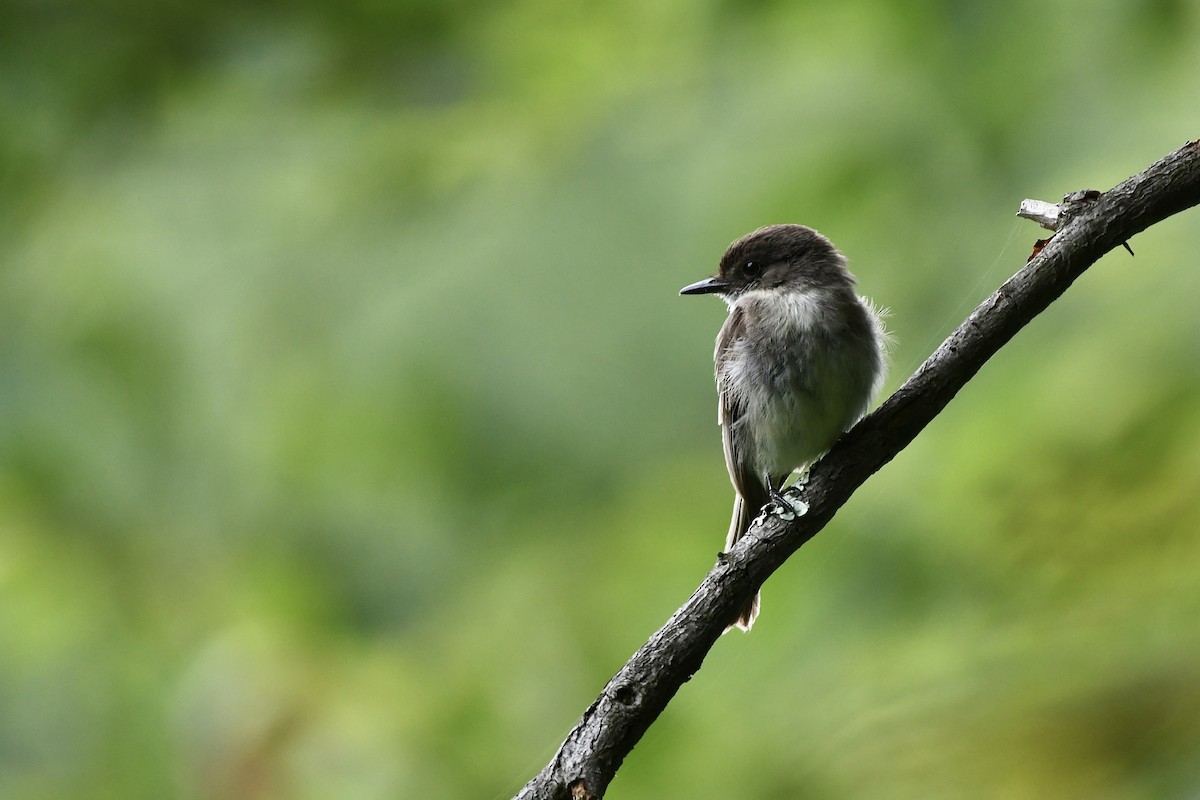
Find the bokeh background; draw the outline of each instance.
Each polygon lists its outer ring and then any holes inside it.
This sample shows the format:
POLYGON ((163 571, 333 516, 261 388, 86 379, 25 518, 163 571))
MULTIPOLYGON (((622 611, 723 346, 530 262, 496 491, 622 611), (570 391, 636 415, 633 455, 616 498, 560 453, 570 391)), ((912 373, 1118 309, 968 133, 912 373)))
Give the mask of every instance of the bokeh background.
MULTIPOLYGON (((864 292, 892 310, 894 389, 977 302, 1022 265, 1040 230, 1013 217, 1020 199, 1111 186, 1200 133, 1200 6, 1190 0, 727 2, 465 2, 69 3, 14 0, 0 6, 0 790, 2 798, 506 798, 540 769, 610 675, 690 594, 722 545, 731 499, 720 451, 710 359, 721 303, 675 296, 678 287, 710 274, 727 242, 761 224, 795 220, 822 229, 850 256, 864 292)), ((751 636, 727 635, 626 762, 609 795, 624 798, 1196 798, 1200 789, 1200 211, 1160 224, 1103 260, 991 362, 938 419, 766 586, 763 617, 751 636)))

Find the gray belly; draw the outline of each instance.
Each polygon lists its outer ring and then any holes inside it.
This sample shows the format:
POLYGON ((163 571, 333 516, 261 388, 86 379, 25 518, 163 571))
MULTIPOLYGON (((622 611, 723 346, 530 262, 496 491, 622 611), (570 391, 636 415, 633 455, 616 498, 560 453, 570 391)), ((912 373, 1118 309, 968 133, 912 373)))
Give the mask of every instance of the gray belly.
POLYGON ((757 454, 756 474, 785 475, 808 464, 831 446, 842 432, 852 425, 864 412, 871 398, 877 371, 878 355, 873 352, 855 352, 844 343, 823 353, 806 353, 805 357, 788 359, 786 368, 758 374, 758 391, 747 392, 747 406, 742 434, 752 440, 751 447, 743 451, 757 454))

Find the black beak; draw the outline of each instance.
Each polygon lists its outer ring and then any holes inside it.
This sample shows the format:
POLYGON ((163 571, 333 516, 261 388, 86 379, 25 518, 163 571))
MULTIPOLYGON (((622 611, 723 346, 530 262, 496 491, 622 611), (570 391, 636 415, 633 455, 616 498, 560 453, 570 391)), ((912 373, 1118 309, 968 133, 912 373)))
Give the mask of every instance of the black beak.
POLYGON ((729 282, 716 277, 711 277, 686 286, 680 290, 679 295, 694 295, 714 293, 719 293, 729 287, 729 282))

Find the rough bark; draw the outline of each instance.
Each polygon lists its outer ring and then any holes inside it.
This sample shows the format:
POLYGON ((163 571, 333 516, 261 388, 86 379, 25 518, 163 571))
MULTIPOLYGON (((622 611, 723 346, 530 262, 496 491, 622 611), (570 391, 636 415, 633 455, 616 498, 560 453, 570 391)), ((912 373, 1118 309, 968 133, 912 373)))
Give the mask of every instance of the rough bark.
POLYGON ((819 532, 867 478, 907 446, 994 354, 1103 255, 1150 226, 1200 202, 1200 141, 1193 141, 1107 192, 1080 191, 1067 196, 1054 214, 1051 204, 1037 204, 1028 216, 1057 231, 1025 266, 979 306, 882 406, 859 422, 811 469, 800 493, 807 512, 788 519, 773 514, 758 521, 729 553, 722 554, 692 596, 626 663, 589 707, 547 766, 516 796, 521 800, 583 800, 602 797, 622 762, 679 689, 696 672, 721 633, 760 586, 790 555, 819 532))

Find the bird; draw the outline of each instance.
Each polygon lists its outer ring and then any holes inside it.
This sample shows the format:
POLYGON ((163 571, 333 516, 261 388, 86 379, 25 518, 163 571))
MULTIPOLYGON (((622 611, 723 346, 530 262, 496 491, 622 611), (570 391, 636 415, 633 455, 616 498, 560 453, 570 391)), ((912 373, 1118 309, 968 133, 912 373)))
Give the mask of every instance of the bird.
MULTIPOLYGON (((717 275, 683 287, 681 295, 717 294, 728 305, 728 314, 715 341, 714 366, 724 458, 735 497, 725 553, 741 539, 760 510, 769 503, 792 508, 781 492, 790 475, 808 467, 866 412, 885 379, 889 338, 879 309, 856 293, 856 278, 847 267, 847 260, 829 239, 813 229, 796 223, 761 227, 732 242, 722 256, 717 275)), ((729 627, 749 631, 762 609, 758 592, 729 627)))

